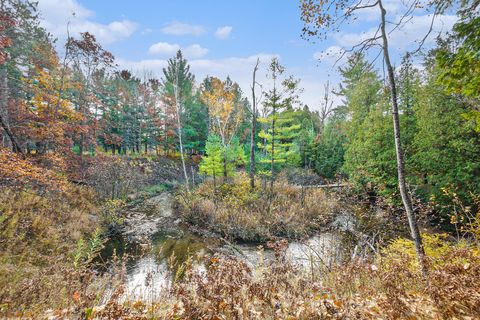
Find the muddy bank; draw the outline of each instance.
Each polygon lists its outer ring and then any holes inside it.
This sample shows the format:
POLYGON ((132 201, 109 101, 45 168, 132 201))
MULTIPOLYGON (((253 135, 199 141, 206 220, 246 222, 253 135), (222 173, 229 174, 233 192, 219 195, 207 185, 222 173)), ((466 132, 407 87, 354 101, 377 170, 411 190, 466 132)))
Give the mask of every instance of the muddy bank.
POLYGON ((159 232, 174 235, 180 235, 182 231, 179 225, 181 220, 173 216, 172 206, 173 202, 172 195, 168 191, 147 199, 132 207, 127 208, 124 213, 124 222, 119 231, 122 236, 129 242, 144 244, 149 243, 153 235, 159 232))

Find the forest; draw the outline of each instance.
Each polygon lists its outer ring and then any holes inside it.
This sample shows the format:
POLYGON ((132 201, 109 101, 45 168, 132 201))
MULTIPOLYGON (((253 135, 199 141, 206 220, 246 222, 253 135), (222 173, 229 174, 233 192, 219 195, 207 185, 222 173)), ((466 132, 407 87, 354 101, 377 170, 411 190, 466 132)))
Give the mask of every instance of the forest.
POLYGON ((345 48, 335 67, 341 79, 339 85, 325 81, 319 105, 307 105, 302 99, 302 74, 296 74, 277 57, 256 60, 249 66, 250 86, 242 86, 233 77, 195 76, 186 50, 179 49, 170 55, 161 73, 123 69, 118 59, 88 30, 69 35, 63 43, 43 27, 38 2, 27 0, 0 0, 0 317, 10 319, 480 319, 480 2, 476 0, 408 0, 403 18, 394 23, 389 20, 387 0, 334 1, 298 0, 296 20, 303 23, 297 37, 307 45, 327 39, 365 9, 377 12, 373 34, 345 48), (448 11, 457 17, 452 29, 436 38, 433 46, 422 45, 427 35, 419 34, 415 49, 403 52, 399 61, 394 63, 389 42, 416 10, 428 10, 433 18, 448 11))

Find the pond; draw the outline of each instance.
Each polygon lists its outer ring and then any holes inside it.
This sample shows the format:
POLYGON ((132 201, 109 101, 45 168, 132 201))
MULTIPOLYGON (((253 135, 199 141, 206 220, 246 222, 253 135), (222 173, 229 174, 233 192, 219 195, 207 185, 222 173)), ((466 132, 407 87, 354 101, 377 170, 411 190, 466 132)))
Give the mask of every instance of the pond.
MULTIPOLYGON (((106 244, 101 254, 101 260, 107 262, 117 257, 122 257, 125 264, 124 273, 124 298, 131 300, 149 300, 157 299, 171 285, 175 278, 180 277, 187 262, 191 262, 192 266, 199 272, 205 271, 207 267, 205 261, 215 253, 233 255, 244 261, 253 268, 263 263, 268 263, 276 259, 273 251, 254 244, 247 244, 227 243, 216 239, 200 237, 187 231, 178 224, 167 223, 158 217, 164 217, 166 212, 168 216, 172 218, 170 205, 172 201, 165 201, 165 194, 161 199, 161 205, 156 204, 157 213, 153 212, 151 204, 154 200, 149 200, 148 214, 144 215, 141 206, 136 207, 131 211, 141 216, 143 220, 154 219, 159 223, 157 230, 141 243, 132 240, 124 234, 111 239, 106 244), (165 231, 164 225, 169 225, 169 229, 165 231)), ((336 232, 328 232, 319 234, 301 242, 290 242, 285 249, 285 258, 299 267, 306 270, 319 267, 329 267, 341 257, 342 251, 341 235, 336 232)), ((141 224, 144 222, 136 220, 134 224, 141 224)), ((145 221, 145 225, 151 224, 151 221, 145 221)), ((131 229, 126 234, 132 234, 131 229)))

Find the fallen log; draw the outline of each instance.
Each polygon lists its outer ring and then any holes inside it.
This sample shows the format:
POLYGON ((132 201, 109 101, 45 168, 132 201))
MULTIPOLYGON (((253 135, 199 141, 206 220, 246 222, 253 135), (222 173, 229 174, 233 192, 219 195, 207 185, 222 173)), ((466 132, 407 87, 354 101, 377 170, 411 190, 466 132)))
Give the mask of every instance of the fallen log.
POLYGON ((298 188, 334 188, 338 188, 347 187, 350 185, 347 183, 340 183, 336 184, 332 184, 314 185, 304 185, 306 186, 297 185, 298 188))

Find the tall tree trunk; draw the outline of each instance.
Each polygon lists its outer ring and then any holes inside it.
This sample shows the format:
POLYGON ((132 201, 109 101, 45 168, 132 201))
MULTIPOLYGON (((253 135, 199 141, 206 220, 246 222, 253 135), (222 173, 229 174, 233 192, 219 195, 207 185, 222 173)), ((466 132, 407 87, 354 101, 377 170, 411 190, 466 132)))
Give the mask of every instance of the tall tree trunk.
POLYGON ((224 181, 225 181, 228 175, 227 172, 227 148, 225 147, 224 146, 223 163, 223 173, 224 181))
POLYGON ((257 61, 253 71, 253 77, 251 91, 252 89, 252 125, 251 132, 250 155, 250 185, 252 192, 255 187, 255 137, 256 129, 257 115, 256 96, 255 92, 256 80, 256 73, 258 69, 259 62, 259 58, 257 58, 257 61))
POLYGON ((188 192, 189 190, 189 181, 185 162, 183 145, 182 138, 181 112, 180 103, 179 104, 178 82, 178 63, 177 65, 176 76, 175 80, 174 89, 175 98, 175 102, 177 117, 178 134, 179 138, 179 144, 181 156, 181 160, 184 174, 185 184, 188 192))
POLYGON ((274 160, 275 154, 275 111, 275 107, 273 107, 274 112, 273 110, 272 130, 272 140, 271 147, 272 145, 271 154, 272 158, 271 159, 271 175, 270 186, 270 190, 273 194, 274 177, 275 178, 274 166, 275 158, 274 160))
POLYGON ((274 79, 273 99, 272 108, 272 130, 271 134, 272 138, 271 147, 272 145, 271 154, 271 171, 270 190, 271 194, 273 194, 273 190, 275 175, 274 167, 275 159, 275 128, 276 106, 277 99, 276 94, 276 84, 274 79))
POLYGON ((12 147, 12 151, 20 154, 24 157, 23 151, 20 146, 9 126, 7 120, 5 116, 7 114, 8 100, 9 95, 8 80, 8 73, 6 67, 2 67, 0 70, 0 124, 3 129, 10 140, 12 147))
POLYGON ((381 34, 383 42, 383 50, 385 63, 386 65, 391 94, 392 112, 396 153, 397 163, 397 168, 399 188, 403 204, 406 211, 412 238, 415 244, 416 251, 424 276, 427 276, 428 272, 425 259, 425 254, 420 233, 410 197, 407 191, 405 177, 404 161, 401 143, 400 126, 398 107, 398 103, 394 71, 390 59, 388 47, 388 41, 386 29, 386 11, 382 4, 382 0, 377 0, 381 11, 381 34))

